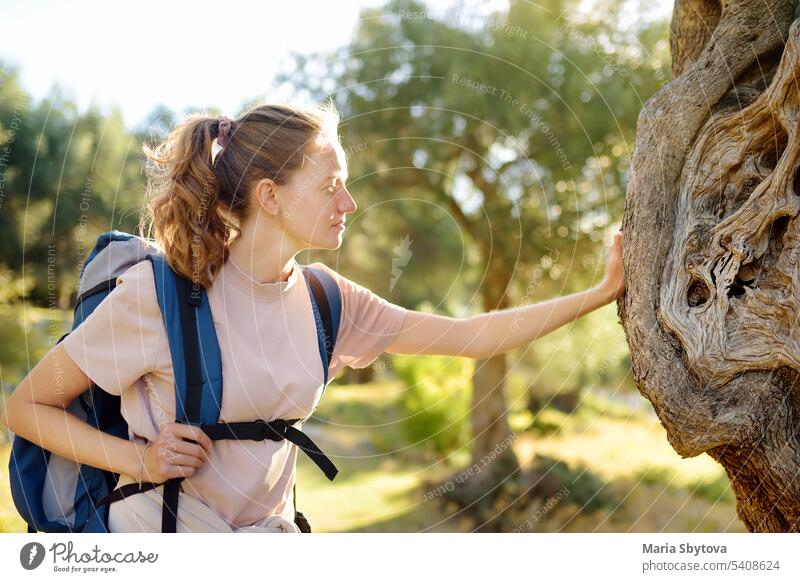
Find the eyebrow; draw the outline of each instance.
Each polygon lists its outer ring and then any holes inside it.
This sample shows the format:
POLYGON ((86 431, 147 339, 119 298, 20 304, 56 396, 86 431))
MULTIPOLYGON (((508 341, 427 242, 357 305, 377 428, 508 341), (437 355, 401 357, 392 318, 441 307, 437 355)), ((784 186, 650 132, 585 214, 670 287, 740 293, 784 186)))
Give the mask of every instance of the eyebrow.
POLYGON ((346 181, 349 179, 349 173, 345 172, 335 172, 326 177, 324 180, 328 180, 331 178, 339 177, 343 177, 343 180, 346 181))

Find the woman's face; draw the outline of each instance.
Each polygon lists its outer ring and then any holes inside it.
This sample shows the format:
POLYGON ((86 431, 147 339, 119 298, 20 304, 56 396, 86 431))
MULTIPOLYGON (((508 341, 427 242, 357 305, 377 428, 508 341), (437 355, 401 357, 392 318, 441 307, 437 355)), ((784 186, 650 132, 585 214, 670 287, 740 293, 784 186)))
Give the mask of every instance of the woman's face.
POLYGON ((285 233, 301 248, 337 249, 341 245, 346 214, 354 212, 358 207, 346 187, 348 172, 344 151, 337 139, 320 137, 305 155, 302 167, 295 171, 289 183, 277 187, 275 194, 280 210, 275 217, 281 222, 285 233))

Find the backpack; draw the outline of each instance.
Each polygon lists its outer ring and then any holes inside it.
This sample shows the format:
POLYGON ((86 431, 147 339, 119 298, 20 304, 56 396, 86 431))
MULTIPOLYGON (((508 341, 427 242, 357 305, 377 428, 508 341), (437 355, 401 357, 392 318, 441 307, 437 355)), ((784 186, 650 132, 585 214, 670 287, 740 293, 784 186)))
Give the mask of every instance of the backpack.
MULTIPOLYGON (((95 246, 83 265, 80 276, 72 330, 76 329, 115 287, 117 276, 143 260, 150 260, 154 271, 158 302, 167 334, 175 378, 176 421, 200 426, 212 440, 226 439, 289 440, 302 449, 323 471, 331 481, 338 470, 307 435, 293 425, 308 418, 219 423, 220 406, 222 399, 222 368, 220 351, 205 289, 178 275, 148 239, 114 230, 99 236, 95 246)), ((9 461, 9 475, 12 497, 18 512, 28 525, 28 532, 77 533, 108 533, 108 503, 158 487, 162 483, 132 483, 116 489, 118 474, 61 457, 15 434, 9 461)), ((341 313, 341 300, 337 284, 327 272, 305 265, 299 265, 307 284, 316 325, 319 350, 324 372, 323 394, 328 382, 328 369, 338 332, 341 313)), ((128 426, 120 411, 120 398, 92 383, 89 389, 71 402, 66 409, 92 426, 120 438, 128 439, 128 426)), ((181 477, 168 480, 163 489, 162 532, 175 533, 181 477)), ((296 524, 303 533, 312 531, 303 514, 296 511, 296 486, 293 493, 296 524)))

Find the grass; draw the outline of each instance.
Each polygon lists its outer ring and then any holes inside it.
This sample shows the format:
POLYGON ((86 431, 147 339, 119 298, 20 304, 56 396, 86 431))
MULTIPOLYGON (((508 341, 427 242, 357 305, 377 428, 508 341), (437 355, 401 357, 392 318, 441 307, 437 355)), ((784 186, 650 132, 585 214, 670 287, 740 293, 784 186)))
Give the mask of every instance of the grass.
MULTIPOLYGON (((587 470, 606 484, 603 492, 618 502, 592 511, 569 502, 561 503, 540 522, 538 531, 702 531, 746 531, 736 516, 734 500, 723 468, 706 455, 684 460, 667 443, 665 431, 654 415, 640 409, 628 409, 592 393, 585 395, 581 409, 569 415, 548 408, 534 418, 527 412, 516 410, 509 419, 516 431, 528 426, 513 446, 524 467, 538 454, 560 459, 579 474, 587 470), (536 430, 540 424, 548 426, 544 431, 536 430)), ((334 483, 328 483, 312 464, 301 458, 299 463, 298 486, 299 508, 308 515, 314 529, 321 531, 468 531, 474 526, 437 503, 425 501, 425 485, 451 473, 454 466, 468 466, 468 456, 457 455, 445 463, 423 462, 411 447, 398 453, 385 453, 370 444, 369 433, 390 431, 393 405, 402 395, 402 385, 388 383, 359 386, 331 386, 320 407, 319 416, 334 424, 322 425, 319 445, 342 456, 334 459, 341 472, 334 483)))
MULTIPOLYGON (((669 446, 664 429, 653 415, 606 406, 600 398, 595 398, 571 416, 547 408, 538 420, 519 410, 511 417, 514 428, 529 427, 514 443, 514 449, 524 467, 533 462, 537 454, 561 460, 575 472, 589 471, 603 483, 603 491, 616 501, 590 511, 566 497, 536 524, 536 531, 619 531, 624 532, 745 531, 735 514, 735 506, 723 468, 706 455, 682 460, 669 446), (550 426, 542 431, 535 421, 550 426)), ((400 437, 395 408, 405 389, 400 382, 387 382, 364 385, 330 385, 316 416, 306 427, 313 438, 330 456, 341 472, 332 483, 302 453, 298 458, 298 508, 305 513, 315 531, 388 531, 395 532, 442 531, 470 531, 475 525, 438 500, 425 501, 426 490, 435 482, 470 464, 467 449, 449 458, 433 460, 420 454, 414 446, 386 446, 400 437)), ((0 530, 22 532, 25 526, 13 507, 8 486, 7 466, 10 444, 0 444, 0 530)))
MULTIPOLYGON (((329 482, 314 464, 304 455, 299 455, 297 485, 298 507, 308 518, 314 531, 418 531, 428 526, 431 507, 427 508, 428 515, 419 515, 417 498, 425 480, 432 475, 428 465, 419 461, 411 448, 397 452, 397 443, 403 442, 395 408, 405 389, 401 382, 383 382, 366 385, 335 385, 329 386, 313 421, 307 425, 308 432, 339 468, 339 473, 333 482, 329 482)), ((444 475, 448 467, 443 465, 439 472, 444 475)), ((439 511, 441 520, 447 517, 439 511)))
POLYGON ((609 415, 599 399, 592 397, 592 404, 571 415, 548 409, 543 412, 544 420, 533 420, 532 429, 517 440, 515 449, 523 463, 531 463, 537 454, 559 458, 571 467, 588 470, 606 482, 609 494, 621 500, 617 507, 592 513, 580 512, 566 506, 548 516, 548 531, 640 531, 644 532, 725 531, 745 531, 735 512, 735 500, 723 468, 706 454, 684 460, 669 446, 664 428, 653 415, 634 410, 627 414, 618 406, 609 415))
POLYGON ((9 484, 8 464, 10 455, 11 446, 9 442, 0 443, 0 472, 0 533, 21 532, 26 532, 26 525, 17 512, 12 500, 9 484))

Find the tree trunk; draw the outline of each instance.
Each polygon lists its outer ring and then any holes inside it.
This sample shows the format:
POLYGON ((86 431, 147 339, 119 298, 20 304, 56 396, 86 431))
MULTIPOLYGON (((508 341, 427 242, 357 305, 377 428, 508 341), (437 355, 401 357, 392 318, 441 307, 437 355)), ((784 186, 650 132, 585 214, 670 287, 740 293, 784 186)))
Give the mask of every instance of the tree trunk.
POLYGON ((800 334, 794 325, 800 302, 800 234, 798 230, 800 143, 797 134, 800 117, 800 91, 795 77, 800 73, 800 22, 794 24, 798 0, 679 0, 675 7, 672 30, 673 79, 648 101, 639 116, 623 225, 627 291, 618 308, 631 350, 634 377, 641 393, 653 404, 674 449, 685 458, 706 452, 725 467, 736 496, 738 515, 750 531, 800 531, 800 390, 796 381, 800 370, 800 334))
MULTIPOLYGON (((518 461, 512 447, 513 437, 507 417, 507 403, 504 391, 507 372, 507 354, 499 354, 486 359, 476 360, 472 381, 473 385, 471 418, 472 440, 472 463, 480 469, 470 485, 481 494, 510 478, 519 467, 518 461)), ((509 271, 492 259, 490 254, 487 271, 482 288, 483 307, 486 312, 507 307, 508 302, 507 287, 510 280, 508 275, 509 271)))
POLYGON ((507 360, 505 354, 500 354, 490 358, 476 361, 472 379, 473 383, 471 424, 473 441, 472 460, 481 470, 475 480, 493 486, 509 478, 519 466, 516 456, 512 448, 513 436, 507 418, 507 406, 504 391, 507 368, 507 360))

